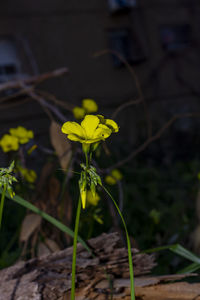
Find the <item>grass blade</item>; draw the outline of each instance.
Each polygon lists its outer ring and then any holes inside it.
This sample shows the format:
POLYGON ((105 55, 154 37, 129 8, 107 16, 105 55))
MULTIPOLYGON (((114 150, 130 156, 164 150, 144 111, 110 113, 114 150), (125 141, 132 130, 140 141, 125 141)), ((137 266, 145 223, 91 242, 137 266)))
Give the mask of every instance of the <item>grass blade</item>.
MULTIPOLYGON (((49 222, 62 231, 68 234, 69 236, 74 237, 74 232, 68 227, 59 221, 43 211, 38 208, 21 197, 17 195, 15 195, 12 199, 10 196, 6 191, 6 197, 13 201, 30 210, 39 215, 44 219, 49 222)), ((78 236, 78 240, 84 247, 88 252, 92 253, 91 249, 90 249, 82 238, 78 236)), ((3 192, 1 188, 0 191, 1 194, 3 192)))
POLYGON ((200 270, 200 264, 196 263, 193 263, 189 265, 183 269, 181 269, 181 270, 177 272, 177 274, 181 274, 192 273, 198 270, 199 268, 200 270))
POLYGON ((131 246, 128 232, 126 224, 122 214, 116 202, 112 196, 106 188, 102 185, 102 187, 112 200, 121 218, 126 234, 127 243, 128 253, 129 268, 130 276, 131 294, 131 300, 135 300, 135 296, 134 281, 133 263, 131 250, 131 246))
POLYGON ((175 245, 163 246, 146 250, 138 253, 150 253, 157 252, 165 250, 169 250, 180 256, 181 256, 193 262, 193 263, 188 266, 185 268, 177 272, 177 274, 181 274, 194 272, 199 269, 200 269, 200 258, 196 255, 179 244, 173 244, 175 245))

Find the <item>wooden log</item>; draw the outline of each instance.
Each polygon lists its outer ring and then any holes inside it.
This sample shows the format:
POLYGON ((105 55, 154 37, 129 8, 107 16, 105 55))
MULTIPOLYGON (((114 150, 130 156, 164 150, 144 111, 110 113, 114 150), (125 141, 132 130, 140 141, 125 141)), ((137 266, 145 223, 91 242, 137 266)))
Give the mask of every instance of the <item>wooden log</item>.
MULTIPOLYGON (((78 243, 77 254, 76 300, 86 300, 97 299, 102 300, 111 299, 130 299, 129 271, 127 249, 123 246, 117 233, 103 234, 96 238, 89 240, 88 244, 92 249, 95 257, 86 251, 81 244, 78 243)), ((71 277, 72 247, 66 249, 47 256, 33 259, 26 262, 20 262, 11 267, 0 271, 0 300, 58 300, 65 300, 70 299, 71 277)), ((135 279, 135 284, 137 299, 143 300, 182 299, 194 299, 194 295, 200 294, 200 285, 196 284, 192 285, 185 283, 177 283, 165 284, 166 281, 182 279, 184 276, 180 275, 174 276, 164 276, 160 277, 146 276, 155 265, 154 256, 145 254, 139 254, 137 249, 132 249, 133 255, 135 279), (188 298, 180 297, 181 291, 184 291, 188 298), (162 297, 169 294, 167 299, 162 297), (176 294, 178 298, 171 298, 176 294), (181 285, 178 291, 177 284, 181 285)))

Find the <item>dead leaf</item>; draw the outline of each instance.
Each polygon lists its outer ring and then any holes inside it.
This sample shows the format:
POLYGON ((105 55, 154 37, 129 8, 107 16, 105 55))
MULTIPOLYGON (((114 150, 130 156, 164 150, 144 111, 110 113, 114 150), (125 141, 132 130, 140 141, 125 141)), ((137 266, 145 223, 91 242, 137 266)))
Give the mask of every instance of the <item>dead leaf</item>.
POLYGON ((52 176, 49 181, 48 185, 49 197, 48 197, 50 201, 51 204, 56 205, 58 196, 59 196, 60 190, 60 184, 59 180, 52 176))
POLYGON ((46 238, 45 241, 45 243, 51 252, 55 252, 61 250, 57 243, 53 240, 51 239, 46 238))
POLYGON ((197 225, 199 226, 197 226, 192 234, 191 238, 193 246, 194 252, 199 255, 200 253, 200 224, 197 225))
POLYGON ((38 245, 37 252, 37 256, 40 257, 42 256, 51 254, 51 250, 42 242, 41 241, 38 245))
MULTIPOLYGON (((61 204, 58 208, 58 214, 60 218, 64 224, 70 227, 71 225, 72 220, 72 216, 73 204, 72 199, 69 193, 68 189, 66 189, 64 194, 63 197, 61 204)), ((64 235, 66 239, 67 245, 70 245, 71 243, 72 238, 67 234, 64 233, 64 235)))
POLYGON ((22 225, 20 236, 20 241, 23 242, 27 241, 32 234, 40 225, 42 220, 41 216, 34 214, 28 214, 24 219, 22 225))
POLYGON ((72 153, 71 144, 69 140, 66 137, 61 131, 61 126, 57 123, 54 120, 51 124, 50 129, 50 136, 51 142, 58 156, 60 164, 64 172, 67 169, 71 158, 72 153))
POLYGON ((45 186, 48 179, 51 175, 53 173, 54 167, 53 163, 51 162, 46 162, 43 167, 41 172, 40 177, 37 184, 37 193, 42 193, 44 189, 44 185, 45 186))

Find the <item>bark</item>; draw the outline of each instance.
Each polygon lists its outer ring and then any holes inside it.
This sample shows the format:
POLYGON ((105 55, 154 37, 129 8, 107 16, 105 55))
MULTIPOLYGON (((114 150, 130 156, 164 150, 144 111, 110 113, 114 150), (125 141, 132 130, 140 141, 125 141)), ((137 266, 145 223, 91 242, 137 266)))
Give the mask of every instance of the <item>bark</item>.
MULTIPOLYGON (((94 257, 84 249, 82 245, 78 243, 77 254, 77 277, 76 300, 87 300, 96 299, 100 300, 113 299, 130 299, 129 272, 127 250, 123 246, 117 233, 103 234, 96 238, 92 239, 88 242, 89 246, 93 249, 94 257)), ((26 262, 20 262, 13 266, 0 271, 0 300, 59 300, 66 300, 70 299, 71 275, 72 247, 71 247, 53 254, 33 259, 26 262)), ((137 299, 151 300, 178 299, 182 300, 187 299, 193 299, 200 300, 198 296, 200 293, 200 284, 190 284, 183 282, 166 284, 167 281, 181 280, 184 276, 181 275, 156 277, 144 275, 150 272, 155 265, 154 257, 151 255, 139 254, 137 249, 132 249, 133 255, 135 279, 135 286, 137 299)))

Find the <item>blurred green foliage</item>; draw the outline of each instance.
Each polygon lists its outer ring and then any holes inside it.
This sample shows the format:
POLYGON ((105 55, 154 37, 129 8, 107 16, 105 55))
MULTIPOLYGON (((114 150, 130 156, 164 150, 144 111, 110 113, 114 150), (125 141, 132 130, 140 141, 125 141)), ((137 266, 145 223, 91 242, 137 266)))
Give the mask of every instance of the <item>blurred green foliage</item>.
MULTIPOLYGON (((196 224, 195 209, 197 193, 199 184, 198 175, 200 168, 200 160, 178 161, 167 165, 156 163, 153 159, 149 164, 149 160, 143 157, 139 157, 130 164, 124 166, 119 170, 123 173, 122 186, 124 195, 123 204, 123 213, 131 236, 134 238, 140 250, 144 250, 150 248, 179 243, 188 249, 191 249, 191 234, 196 224)), ((21 252, 20 246, 18 240, 20 228, 25 212, 24 208, 8 200, 6 203, 2 229, 0 233, 0 269, 12 264, 19 256, 21 252)), ((97 191, 102 198, 97 207, 90 207, 81 213, 80 236, 86 239, 98 235, 103 232, 108 232, 113 225, 113 221, 110 215, 108 207, 108 200, 103 192, 97 191), (94 219, 95 211, 102 217, 103 225, 94 219)), ((159 255, 158 266, 154 271, 158 274, 174 272, 185 266, 183 259, 166 250, 159 255)), ((77 205, 78 193, 77 178, 79 178, 79 174, 75 174, 70 180, 70 193, 73 199, 74 209, 77 205)), ((118 194, 119 196, 117 185, 113 186, 107 186, 118 202, 118 194)), ((105 157, 101 157, 98 165, 105 164, 105 157)), ((106 160, 107 165, 112 163, 111 158, 107 157, 106 160)), ((60 179, 62 182, 62 175, 60 179)))

